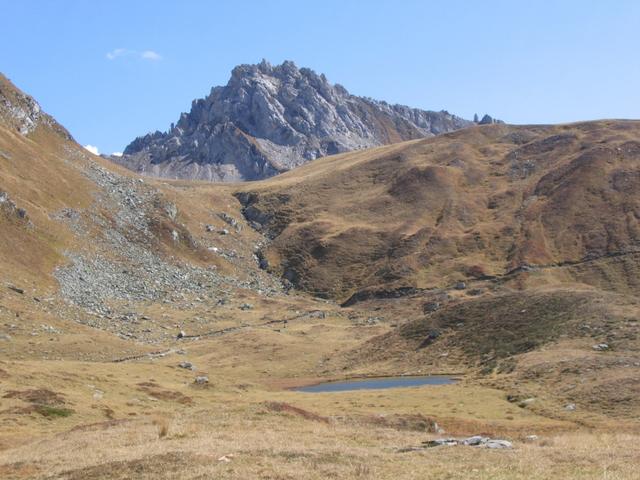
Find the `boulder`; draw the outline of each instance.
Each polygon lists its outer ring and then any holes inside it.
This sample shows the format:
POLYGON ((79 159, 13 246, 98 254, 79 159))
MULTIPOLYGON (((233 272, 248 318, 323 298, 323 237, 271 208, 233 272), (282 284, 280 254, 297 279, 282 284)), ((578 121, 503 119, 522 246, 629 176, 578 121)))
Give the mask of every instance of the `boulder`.
POLYGON ((424 313, 429 313, 437 311, 440 307, 440 303, 435 301, 431 301, 433 302, 428 302, 424 304, 423 309, 424 313))
POLYGON ((479 435, 477 436, 473 436, 465 439, 460 442, 464 445, 473 446, 484 444, 485 444, 490 440, 489 438, 480 436, 479 435))
POLYGON ((496 449, 506 449, 511 448, 513 447, 512 443, 506 440, 493 439, 489 439, 483 444, 485 448, 496 449))

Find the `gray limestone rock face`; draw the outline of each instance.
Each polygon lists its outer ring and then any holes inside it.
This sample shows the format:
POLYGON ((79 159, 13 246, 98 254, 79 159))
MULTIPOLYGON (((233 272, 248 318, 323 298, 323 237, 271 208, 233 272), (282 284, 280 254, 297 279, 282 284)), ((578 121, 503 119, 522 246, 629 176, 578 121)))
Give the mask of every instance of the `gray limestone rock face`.
POLYGON ((11 83, 4 75, 0 74, 0 123, 6 124, 14 129, 24 136, 31 134, 41 124, 45 125, 52 129, 67 139, 72 139, 71 135, 59 124, 50 116, 43 111, 37 101, 30 96, 25 94, 15 87, 11 83))
POLYGON ((157 131, 138 138, 129 144, 121 157, 111 157, 112 160, 140 173, 156 176, 217 181, 236 181, 264 179, 323 156, 439 134, 469 126, 474 123, 443 111, 427 111, 351 95, 343 86, 329 83, 326 77, 307 68, 299 68, 289 60, 275 67, 265 61, 256 65, 242 65, 235 67, 227 86, 213 88, 206 98, 193 100, 190 113, 182 113, 177 123, 165 132, 157 131))

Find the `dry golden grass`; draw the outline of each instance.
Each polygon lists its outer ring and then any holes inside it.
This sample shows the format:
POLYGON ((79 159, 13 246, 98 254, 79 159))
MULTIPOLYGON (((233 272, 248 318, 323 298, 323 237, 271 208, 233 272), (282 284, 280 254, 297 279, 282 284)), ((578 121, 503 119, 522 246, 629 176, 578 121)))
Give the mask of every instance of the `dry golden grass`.
MULTIPOLYGON (((0 363, 7 375, 1 388, 19 391, 49 387, 75 411, 70 417, 51 419, 35 414, 1 413, 0 470, 6 478, 207 478, 406 478, 468 478, 469 472, 476 478, 498 479, 539 478, 633 478, 639 431, 620 434, 623 423, 601 418, 596 432, 578 426, 587 413, 577 411, 574 417, 552 419, 508 402, 503 391, 464 381, 456 385, 395 390, 345 392, 334 394, 312 394, 281 390, 281 385, 312 382, 317 362, 335 350, 360 343, 363 330, 349 326, 343 318, 326 318, 289 325, 285 331, 251 330, 185 344, 188 359, 198 367, 195 373, 175 367, 181 356, 126 363, 29 361, 0 363), (416 446, 435 435, 416 422, 416 416, 435 420, 450 435, 465 436, 479 433, 514 440, 515 448, 510 451, 493 451, 462 447, 433 449, 399 454, 398 448, 416 446), (208 374, 211 383, 203 388, 192 385, 196 374, 208 374), (530 443, 524 438, 535 433, 540 439, 530 443), (192 399, 188 404, 180 401, 185 395, 192 399), (157 391, 175 394, 154 395, 157 391)), ((19 398, 1 399, 3 409, 25 405, 19 398)))
MULTIPOLYGON (((494 125, 466 129, 435 137, 324 158, 272 179, 237 187, 247 195, 252 208, 271 218, 265 229, 276 237, 266 252, 276 274, 287 270, 297 286, 307 291, 342 300, 361 290, 403 287, 448 287, 460 279, 472 280, 485 275, 501 275, 523 264, 551 266, 634 251, 640 238, 640 223, 625 213, 637 209, 640 121, 601 121, 557 126, 522 126, 494 125)), ((603 258, 598 264, 587 262, 575 268, 556 268, 547 280, 573 285, 581 283, 638 294, 637 257, 603 258)))
POLYGON ((603 479, 637 479, 638 437, 630 435, 579 433, 548 435, 532 443, 518 442, 513 450, 498 451, 468 447, 443 447, 399 454, 398 447, 418 445, 431 435, 382 428, 350 426, 314 422, 292 416, 268 414, 257 408, 245 410, 222 405, 216 411, 194 412, 175 419, 168 434, 160 439, 153 421, 138 421, 58 435, 54 440, 37 442, 8 452, 0 453, 1 469, 7 478, 135 478, 147 479, 168 478, 311 478, 413 478, 552 479, 558 478, 603 479), (28 465, 31 470, 26 476, 20 472, 28 465))
MULTIPOLYGON (((0 335, 0 374, 0 478, 5 479, 348 478, 395 479, 638 479, 640 445, 634 362, 637 358, 636 259, 630 255, 541 271, 489 285, 482 279, 470 280, 468 292, 447 290, 451 309, 428 317, 422 308, 435 292, 421 292, 400 299, 367 301, 349 309, 296 293, 267 298, 252 290, 234 289, 229 306, 198 304, 185 308, 157 303, 129 302, 127 307, 156 319, 156 345, 123 339, 72 321, 82 312, 56 298, 57 286, 52 274, 66 250, 91 252, 92 246, 50 215, 65 207, 85 209, 93 205, 96 186, 81 173, 93 161, 124 176, 136 176, 89 154, 55 130, 40 128, 25 138, 0 125, 0 188, 28 212, 32 226, 0 217, 0 335), (286 388, 351 375, 458 373, 463 380, 454 385, 313 395, 286 388), (435 448, 403 453, 397 451, 433 438, 434 422, 456 437, 480 434, 513 440, 515 449, 497 451, 467 447, 435 448), (463 312, 471 324, 466 335, 448 331, 431 348, 415 348, 433 319, 441 329, 457 328, 446 312, 463 312), (579 336, 575 329, 585 322, 610 336, 614 351, 601 354, 591 350, 591 336, 579 336), (567 284, 573 295, 590 299, 579 307, 547 311, 567 284), (519 345, 522 336, 537 341, 534 349, 504 350, 519 345), (176 324, 198 338, 175 340, 176 324), (208 385, 194 385, 195 375, 208 375, 208 385), (196 365, 195 372, 177 367, 185 359, 196 365), (564 403, 576 398, 577 411, 564 410, 564 403), (625 293, 617 296, 594 291, 594 287, 625 293), (486 299, 512 298, 506 307, 486 299), (507 320, 530 311, 512 327, 507 320), (246 312, 237 307, 244 301, 255 306, 246 312), (25 289, 22 294, 4 287, 15 284, 25 289), (526 394, 536 398, 532 404, 520 404, 526 394), (514 300, 513 290, 525 290, 522 299, 514 300), (64 332, 53 335, 43 324, 64 332), (167 356, 147 356, 162 349, 167 356), (208 335, 231 327, 229 333, 208 335)), ((553 161, 541 145, 520 153, 538 161, 535 177, 546 199, 539 204, 523 203, 534 187, 531 178, 505 182, 510 164, 503 158, 519 135, 544 138, 557 134, 568 135, 557 174, 577 158, 576 143, 604 140, 614 146, 637 136, 637 122, 597 122, 557 127, 490 127, 323 159, 269 181, 248 185, 226 185, 145 179, 166 200, 178 205, 178 222, 159 219, 157 253, 192 264, 215 266, 220 272, 247 280, 257 271, 252 252, 262 236, 247 226, 215 240, 222 249, 239 251, 235 263, 209 254, 188 242, 175 244, 163 238, 167 228, 180 228, 202 243, 207 239, 203 225, 227 226, 215 213, 224 211, 241 220, 241 206, 233 195, 239 190, 257 192, 261 208, 277 210, 289 224, 267 253, 274 268, 298 255, 306 289, 344 297, 362 287, 413 282, 418 286, 448 285, 461 275, 503 272, 511 262, 572 258, 603 237, 584 234, 575 250, 556 213, 563 211, 544 177, 553 161), (512 229, 515 211, 530 226, 519 234, 512 229), (433 264, 418 253, 426 247, 433 264), (516 233, 525 239, 511 247, 516 233)), ((589 205, 588 221, 609 215, 617 220, 607 225, 612 248, 624 247, 635 234, 636 220, 629 217, 624 231, 609 207, 633 211, 634 190, 622 181, 604 209, 601 195, 580 195, 597 190, 599 176, 623 165, 625 153, 581 159, 586 175, 562 193, 573 202, 565 219, 579 231, 577 206, 589 205)))

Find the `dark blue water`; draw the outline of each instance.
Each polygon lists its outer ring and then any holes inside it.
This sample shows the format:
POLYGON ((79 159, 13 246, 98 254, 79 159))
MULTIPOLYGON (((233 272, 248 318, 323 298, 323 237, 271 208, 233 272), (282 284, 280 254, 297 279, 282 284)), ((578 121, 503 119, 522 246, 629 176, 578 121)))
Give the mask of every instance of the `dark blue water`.
POLYGON ((407 376, 403 377, 387 377, 360 379, 322 383, 314 385, 296 388, 296 391, 317 393, 328 392, 337 392, 357 390, 369 390, 413 387, 425 385, 443 385, 455 383, 454 379, 448 376, 407 376))

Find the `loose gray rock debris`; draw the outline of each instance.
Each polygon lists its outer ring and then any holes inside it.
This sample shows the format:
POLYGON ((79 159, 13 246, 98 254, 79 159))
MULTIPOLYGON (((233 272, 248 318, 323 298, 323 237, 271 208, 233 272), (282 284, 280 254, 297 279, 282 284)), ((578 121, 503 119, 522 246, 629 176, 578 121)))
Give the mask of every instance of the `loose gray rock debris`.
MULTIPOLYGON (((186 302, 217 305, 221 298, 238 289, 251 289, 264 296, 283 295, 282 285, 275 279, 266 274, 249 271, 247 281, 219 274, 214 267, 195 267, 163 254, 158 246, 162 240, 162 232, 157 225, 174 224, 174 228, 166 233, 168 238, 185 243, 192 249, 203 248, 190 235, 186 227, 178 223, 180 214, 175 204, 166 201, 160 192, 149 184, 111 172, 89 161, 82 172, 99 187, 93 205, 85 210, 64 209, 53 214, 52 218, 67 225, 85 245, 80 250, 64 252, 69 262, 57 268, 54 274, 60 286, 60 295, 71 305, 84 309, 88 315, 77 315, 75 319, 79 322, 94 327, 109 330, 125 338, 143 340, 150 336, 148 331, 141 331, 136 326, 139 322, 154 323, 151 319, 131 310, 133 304, 156 302, 186 306, 186 302)), ((231 251, 218 253, 233 262, 238 255, 231 251)), ((69 155, 78 155, 70 150, 69 155)))
POLYGON ((4 213, 7 217, 12 217, 29 222, 29 219, 27 213, 23 208, 19 208, 6 192, 0 191, 0 213, 4 213))
POLYGON ((513 448, 513 444, 509 441, 501 439, 493 439, 477 435, 463 439, 453 438, 442 438, 425 441, 419 446, 404 447, 398 450, 400 453, 414 451, 423 450, 429 448, 445 446, 469 446, 493 449, 509 449, 513 448))
POLYGON ((232 227, 238 232, 242 231, 242 227, 241 225, 237 220, 230 215, 225 212, 222 212, 217 215, 222 219, 222 220, 232 227))

